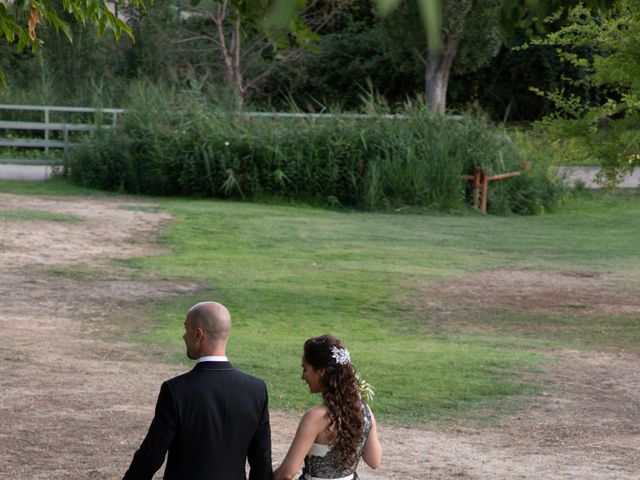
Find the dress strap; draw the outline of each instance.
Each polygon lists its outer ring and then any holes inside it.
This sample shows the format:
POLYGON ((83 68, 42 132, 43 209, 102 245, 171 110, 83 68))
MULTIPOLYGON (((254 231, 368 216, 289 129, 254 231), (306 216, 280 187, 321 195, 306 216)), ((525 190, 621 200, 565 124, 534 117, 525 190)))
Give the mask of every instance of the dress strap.
POLYGON ((365 423, 364 425, 364 429, 363 433, 367 438, 372 425, 371 414, 371 412, 368 405, 361 398, 362 409, 363 407, 364 419, 365 423))

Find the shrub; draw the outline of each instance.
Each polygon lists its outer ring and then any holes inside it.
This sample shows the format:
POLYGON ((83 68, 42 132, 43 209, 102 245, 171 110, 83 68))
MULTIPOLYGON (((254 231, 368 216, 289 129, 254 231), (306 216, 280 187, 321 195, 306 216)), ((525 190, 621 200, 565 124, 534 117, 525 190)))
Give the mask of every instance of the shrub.
MULTIPOLYGON (((72 180, 85 185, 110 189, 119 188, 136 193, 171 195, 181 194, 225 198, 249 198, 275 196, 337 206, 380 209, 410 206, 458 209, 469 200, 461 175, 482 167, 489 174, 519 169, 515 148, 507 138, 479 120, 455 121, 430 115, 426 109, 419 109, 404 119, 389 120, 377 115, 367 119, 333 119, 325 120, 249 118, 220 111, 188 92, 165 91, 157 87, 140 86, 134 93, 123 119, 123 129, 108 136, 96 137, 89 147, 76 151, 69 166, 72 180)), ((490 208, 502 212, 530 213, 546 203, 538 195, 544 191, 539 172, 510 183, 513 187, 492 189, 490 208)))
POLYGON ((97 133, 88 141, 72 151, 68 161, 65 165, 65 170, 69 176, 71 181, 78 184, 111 191, 117 190, 126 191, 136 191, 131 188, 132 172, 123 145, 123 137, 114 133, 102 131, 97 133))

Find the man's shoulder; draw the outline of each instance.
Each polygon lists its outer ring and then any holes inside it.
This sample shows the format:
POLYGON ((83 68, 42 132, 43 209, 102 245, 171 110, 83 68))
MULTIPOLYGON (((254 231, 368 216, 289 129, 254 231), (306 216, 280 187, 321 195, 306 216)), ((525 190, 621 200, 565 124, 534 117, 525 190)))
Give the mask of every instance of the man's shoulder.
MULTIPOLYGON (((233 367, 232 368, 223 370, 215 370, 218 372, 223 372, 223 374, 237 379, 242 382, 262 388, 266 388, 266 384, 262 379, 233 367)), ((165 381, 165 382, 171 386, 178 385, 184 383, 188 383, 192 381, 197 381, 198 373, 202 371, 194 367, 194 368, 190 370, 165 381)))
POLYGON ((186 379, 193 373, 193 369, 191 369, 175 376, 169 379, 165 380, 165 383, 172 383, 179 382, 186 379))
POLYGON ((242 378, 246 381, 262 388, 266 388, 266 384, 265 383, 262 379, 238 369, 234 369, 235 374, 239 376, 238 377, 242 378))

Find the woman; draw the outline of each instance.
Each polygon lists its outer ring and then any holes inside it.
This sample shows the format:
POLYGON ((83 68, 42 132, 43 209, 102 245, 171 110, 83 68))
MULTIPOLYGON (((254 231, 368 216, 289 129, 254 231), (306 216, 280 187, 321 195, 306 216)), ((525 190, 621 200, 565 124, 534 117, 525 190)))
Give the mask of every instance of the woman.
POLYGON ((304 414, 288 452, 281 465, 274 472, 274 480, 292 480, 304 461, 304 467, 300 480, 311 480, 334 479, 346 480, 359 479, 355 471, 361 457, 371 468, 376 469, 381 463, 381 449, 377 434, 376 422, 370 409, 360 398, 357 378, 348 352, 336 338, 328 334, 305 341, 302 361, 302 379, 306 381, 311 393, 322 393, 323 404, 311 409, 304 414))

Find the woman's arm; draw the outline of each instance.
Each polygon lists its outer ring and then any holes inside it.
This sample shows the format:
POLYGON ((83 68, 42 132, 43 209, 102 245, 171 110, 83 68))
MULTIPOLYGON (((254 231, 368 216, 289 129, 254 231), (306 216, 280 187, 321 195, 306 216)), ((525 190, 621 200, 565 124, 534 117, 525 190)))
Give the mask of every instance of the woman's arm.
POLYGON ((362 457, 366 464, 373 469, 377 469, 381 463, 381 448, 377 433, 377 424, 372 412, 369 408, 371 416, 372 426, 362 452, 362 457))
POLYGON ((303 463, 304 458, 309 451, 317 436, 326 427, 325 410, 317 407, 306 412, 301 420, 289 450, 280 466, 274 471, 273 480, 289 480, 293 479, 303 463))

